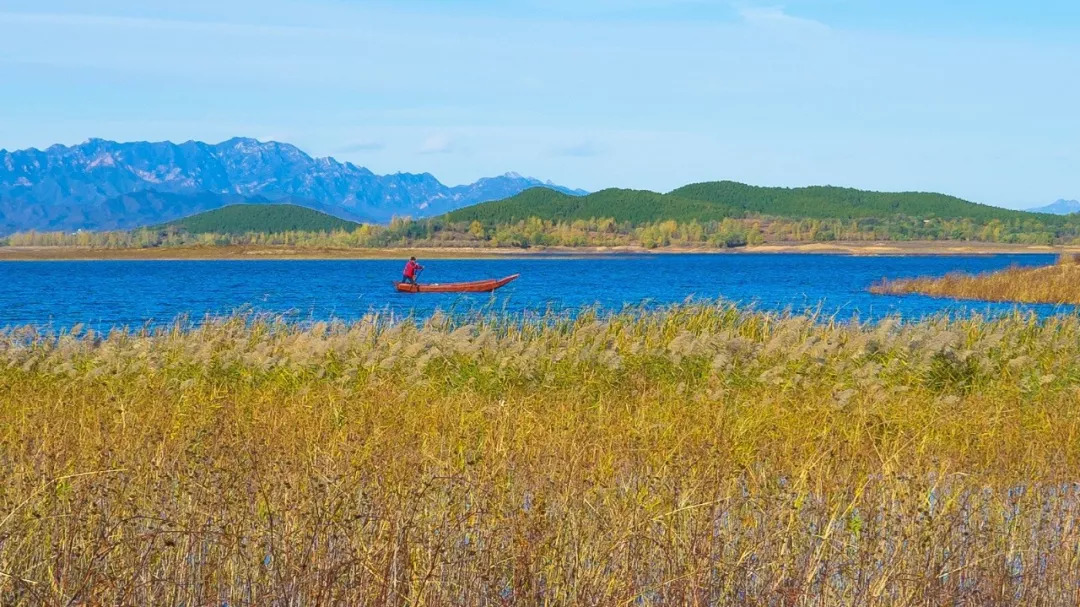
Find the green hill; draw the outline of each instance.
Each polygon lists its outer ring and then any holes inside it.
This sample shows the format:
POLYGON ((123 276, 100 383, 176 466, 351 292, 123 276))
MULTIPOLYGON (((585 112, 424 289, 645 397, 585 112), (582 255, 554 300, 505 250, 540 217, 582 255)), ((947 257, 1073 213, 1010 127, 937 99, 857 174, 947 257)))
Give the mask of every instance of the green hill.
POLYGON ((794 188, 760 187, 727 181, 690 184, 672 191, 669 196, 709 202, 736 208, 746 213, 777 217, 823 219, 853 219, 897 216, 932 217, 947 219, 970 219, 978 221, 1003 220, 1035 217, 1031 213, 1009 210, 963 200, 956 197, 935 193, 913 192, 890 193, 826 186, 794 188))
POLYGON ((174 221, 162 226, 180 229, 191 234, 200 234, 209 233, 230 235, 234 234, 259 233, 273 234, 287 232, 328 232, 340 230, 352 231, 361 224, 342 219, 308 208, 291 204, 235 204, 174 221))
POLYGON ((509 224, 535 216, 545 220, 566 221, 606 218, 638 224, 673 219, 684 221, 695 219, 699 221, 719 220, 741 213, 738 209, 724 204, 688 199, 670 194, 662 194, 645 190, 607 189, 584 196, 573 196, 544 188, 533 188, 507 199, 478 204, 451 212, 444 217, 450 222, 469 222, 476 220, 489 224, 509 224))
POLYGON ((531 189, 504 200, 483 203, 449 213, 445 217, 449 222, 478 221, 487 224, 506 224, 533 217, 555 221, 606 218, 638 224, 671 219, 681 222, 696 220, 700 222, 757 216, 791 219, 855 219, 904 217, 951 219, 968 219, 980 223, 992 220, 1034 220, 1048 226, 1061 225, 1061 221, 1056 216, 1009 210, 971 202, 942 194, 913 192, 885 193, 827 186, 798 188, 757 187, 728 181, 691 184, 665 194, 641 190, 610 189, 579 197, 539 188, 531 189))

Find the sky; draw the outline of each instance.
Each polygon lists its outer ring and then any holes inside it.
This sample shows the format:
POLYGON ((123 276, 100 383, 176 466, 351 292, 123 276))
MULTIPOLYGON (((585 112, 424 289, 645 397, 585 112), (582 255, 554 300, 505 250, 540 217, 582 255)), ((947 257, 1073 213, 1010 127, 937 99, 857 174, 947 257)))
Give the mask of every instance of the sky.
POLYGON ((237 135, 289 142, 316 156, 331 156, 383 173, 427 171, 450 185, 511 171, 591 190, 620 186, 666 191, 687 183, 725 179, 770 186, 837 185, 891 191, 939 191, 990 204, 1024 209, 1080 194, 1080 2, 1059 0, 786 0, 384 0, 187 0, 183 2, 94 0, 0 0, 0 149, 76 144, 89 138, 218 142, 237 135))

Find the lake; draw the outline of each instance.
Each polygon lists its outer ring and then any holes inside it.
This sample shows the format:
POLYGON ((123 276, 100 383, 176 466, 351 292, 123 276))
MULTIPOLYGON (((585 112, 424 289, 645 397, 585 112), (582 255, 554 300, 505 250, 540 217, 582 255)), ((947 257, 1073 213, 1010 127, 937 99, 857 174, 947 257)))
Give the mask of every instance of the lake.
POLYGON ((96 328, 168 323, 182 314, 195 319, 242 310, 281 314, 298 321, 330 319, 352 320, 372 311, 423 317, 438 309, 463 311, 486 306, 513 313, 555 311, 571 312, 587 305, 615 311, 627 305, 658 306, 696 299, 733 301, 763 310, 819 310, 828 317, 869 320, 897 314, 909 320, 945 313, 999 314, 1019 308, 1043 315, 1075 311, 1072 306, 995 304, 911 296, 903 297, 872 295, 866 289, 878 279, 942 274, 954 271, 980 272, 1018 266, 1045 265, 1055 262, 1052 255, 863 257, 797 254, 663 255, 586 257, 525 256, 501 259, 421 260, 426 266, 422 281, 447 282, 521 274, 521 278, 493 294, 403 294, 393 291, 391 281, 400 279, 402 260, 86 261, 0 262, 0 328, 28 324, 57 330, 80 322, 96 328))

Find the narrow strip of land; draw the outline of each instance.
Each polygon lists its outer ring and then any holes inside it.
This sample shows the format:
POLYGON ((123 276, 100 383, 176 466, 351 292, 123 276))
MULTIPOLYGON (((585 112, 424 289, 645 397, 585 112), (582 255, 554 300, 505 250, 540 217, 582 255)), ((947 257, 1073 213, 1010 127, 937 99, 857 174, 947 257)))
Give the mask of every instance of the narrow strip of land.
POLYGON ((134 247, 14 246, 0 247, 0 261, 59 260, 132 260, 321 259, 398 259, 412 255, 432 259, 499 258, 530 255, 577 256, 592 255, 701 253, 718 254, 772 253, 781 254, 827 254, 881 256, 898 255, 977 255, 1000 254, 1050 254, 1080 251, 1080 247, 1054 247, 1050 246, 948 241, 870 242, 838 242, 821 243, 783 242, 733 248, 692 247, 675 246, 654 248, 634 246, 600 247, 531 247, 527 249, 507 247, 434 247, 354 248, 241 245, 216 246, 134 247))
POLYGON ((871 287, 872 292, 880 294, 920 294, 937 297, 1030 303, 1071 304, 1080 305, 1080 266, 1072 255, 1063 257, 1057 265, 1032 268, 1015 267, 1000 271, 975 275, 960 273, 955 273, 940 277, 924 277, 909 279, 885 280, 871 287))

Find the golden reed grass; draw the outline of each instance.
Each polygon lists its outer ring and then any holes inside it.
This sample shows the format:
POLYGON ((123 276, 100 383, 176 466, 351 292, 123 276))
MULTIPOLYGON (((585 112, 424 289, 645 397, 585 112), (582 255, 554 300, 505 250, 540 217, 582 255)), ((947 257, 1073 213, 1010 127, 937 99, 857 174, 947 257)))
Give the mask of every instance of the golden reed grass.
POLYGON ((974 275, 963 273, 952 273, 940 278, 928 277, 910 279, 884 280, 872 286, 871 292, 882 294, 920 294, 939 297, 1032 303, 1071 304, 1080 305, 1080 254, 1063 254, 1056 265, 1032 268, 1012 267, 1005 270, 974 275))
POLYGON ((433 319, 421 325, 379 319, 298 327, 268 319, 234 318, 157 331, 41 335, 29 328, 0 334, 0 604, 9 605, 983 605, 1075 605, 1080 595, 1080 317, 979 319, 845 324, 744 312, 722 305, 686 305, 663 311, 537 321, 433 319))

